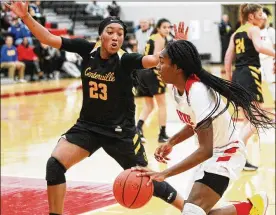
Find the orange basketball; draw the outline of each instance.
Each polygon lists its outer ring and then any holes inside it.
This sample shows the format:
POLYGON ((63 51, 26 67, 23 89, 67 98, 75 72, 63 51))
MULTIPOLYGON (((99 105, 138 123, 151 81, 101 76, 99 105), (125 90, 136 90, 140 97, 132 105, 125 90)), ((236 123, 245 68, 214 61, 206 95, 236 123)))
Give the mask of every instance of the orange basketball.
POLYGON ((149 181, 149 177, 148 176, 142 177, 137 177, 137 171, 132 172, 131 169, 128 169, 119 174, 115 180, 115 181, 113 185, 113 191, 115 198, 116 199, 118 203, 127 208, 136 209, 134 208, 139 208, 143 206, 147 203, 148 203, 152 196, 153 196, 153 192, 154 188, 152 183, 150 186, 147 186, 147 182, 149 181))

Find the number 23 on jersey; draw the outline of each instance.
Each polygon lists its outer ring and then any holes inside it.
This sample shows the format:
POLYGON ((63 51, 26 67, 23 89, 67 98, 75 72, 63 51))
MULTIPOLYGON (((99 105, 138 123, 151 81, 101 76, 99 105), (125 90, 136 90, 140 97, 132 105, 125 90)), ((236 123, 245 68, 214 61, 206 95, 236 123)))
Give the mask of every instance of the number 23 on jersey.
POLYGON ((97 99, 106 100, 108 99, 107 94, 107 85, 103 83, 97 83, 93 81, 89 81, 90 91, 90 98, 97 99))

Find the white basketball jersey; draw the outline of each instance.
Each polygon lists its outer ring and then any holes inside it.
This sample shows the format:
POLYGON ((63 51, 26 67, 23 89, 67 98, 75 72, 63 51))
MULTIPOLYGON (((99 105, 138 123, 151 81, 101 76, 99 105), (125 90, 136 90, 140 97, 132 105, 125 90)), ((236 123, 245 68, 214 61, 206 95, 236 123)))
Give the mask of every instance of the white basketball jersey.
MULTIPOLYGON (((273 48, 275 43, 275 29, 273 28, 265 28, 260 31, 260 33, 261 39, 264 46, 268 48, 273 48)), ((264 59, 268 57, 269 57, 273 58, 271 56, 265 55, 260 53, 260 60, 264 59)))
MULTIPOLYGON (((191 78, 186 84, 186 90, 183 95, 179 95, 178 91, 175 86, 172 88, 174 99, 176 102, 176 110, 181 121, 182 121, 186 124, 191 125, 194 129, 201 122, 206 119, 216 106, 217 104, 218 108, 212 116, 213 117, 217 116, 226 106, 222 99, 220 98, 218 93, 204 85, 204 84, 197 79, 191 78)), ((213 136, 214 140, 213 145, 214 148, 218 148, 222 147, 239 140, 237 131, 233 128, 233 122, 229 113, 227 109, 225 112, 213 120, 213 136)))

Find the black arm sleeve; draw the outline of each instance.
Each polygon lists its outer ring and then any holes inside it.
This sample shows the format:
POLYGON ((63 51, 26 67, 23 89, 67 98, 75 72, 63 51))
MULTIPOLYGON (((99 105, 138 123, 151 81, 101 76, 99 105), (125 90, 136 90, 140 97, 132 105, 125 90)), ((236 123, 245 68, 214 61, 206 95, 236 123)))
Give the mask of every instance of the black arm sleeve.
POLYGON ((95 45, 95 43, 91 43, 84 39, 78 38, 73 39, 69 39, 61 37, 62 39, 62 44, 60 49, 70 52, 74 52, 79 54, 79 55, 83 57, 84 56, 90 53, 93 49, 95 45))
POLYGON ((144 69, 143 64, 142 66, 142 61, 143 55, 136 53, 127 53, 122 56, 122 65, 130 72, 134 71, 132 70, 140 69, 144 69))

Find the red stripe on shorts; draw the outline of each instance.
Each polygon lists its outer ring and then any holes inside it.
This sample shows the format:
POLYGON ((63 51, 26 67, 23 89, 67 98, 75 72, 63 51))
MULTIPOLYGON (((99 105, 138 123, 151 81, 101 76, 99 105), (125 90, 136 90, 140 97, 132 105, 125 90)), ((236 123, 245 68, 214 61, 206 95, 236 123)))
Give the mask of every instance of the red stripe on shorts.
MULTIPOLYGON (((236 153, 236 152, 238 148, 239 147, 233 147, 231 148, 230 148, 224 151, 224 154, 232 154, 236 153)), ((216 162, 225 161, 229 161, 231 157, 232 156, 221 156, 223 157, 218 157, 218 160, 217 158, 216 162)))

